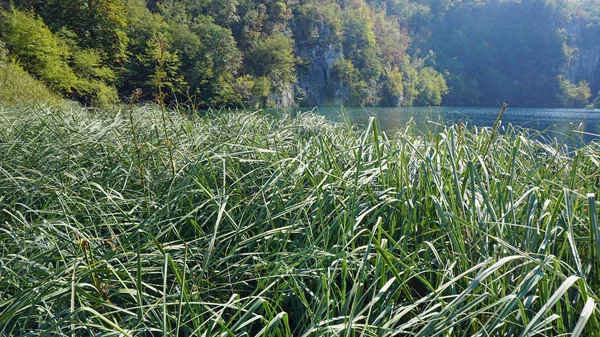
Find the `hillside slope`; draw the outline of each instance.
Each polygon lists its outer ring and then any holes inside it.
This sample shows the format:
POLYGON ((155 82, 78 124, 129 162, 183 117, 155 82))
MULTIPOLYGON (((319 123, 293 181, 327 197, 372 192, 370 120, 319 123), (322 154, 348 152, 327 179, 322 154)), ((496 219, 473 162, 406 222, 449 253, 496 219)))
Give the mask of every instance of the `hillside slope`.
POLYGON ((135 89, 142 88, 141 99, 183 103, 191 107, 263 107, 303 105, 391 106, 406 105, 494 105, 505 100, 514 106, 559 107, 583 107, 593 99, 600 87, 599 29, 600 5, 598 0, 486 0, 480 1, 420 0, 164 0, 147 2, 143 0, 15 0, 10 11, 0 11, 0 40, 5 42, 11 58, 18 60, 23 68, 58 93, 87 105, 108 105, 128 98, 135 89))

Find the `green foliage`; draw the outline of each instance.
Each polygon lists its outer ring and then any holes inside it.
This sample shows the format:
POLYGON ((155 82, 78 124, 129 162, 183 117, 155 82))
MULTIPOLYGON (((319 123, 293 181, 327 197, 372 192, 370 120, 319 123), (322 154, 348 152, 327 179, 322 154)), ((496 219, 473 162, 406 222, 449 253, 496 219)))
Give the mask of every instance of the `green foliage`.
POLYGON ((239 21, 239 17, 237 11, 239 4, 239 0, 165 0, 160 2, 159 6, 161 12, 169 21, 174 20, 192 20, 200 16, 207 16, 213 18, 216 24, 224 27, 228 27, 232 23, 239 21))
POLYGON ((126 61, 126 50, 129 39, 126 33, 127 20, 124 0, 47 0, 41 9, 40 14, 46 23, 56 31, 64 27, 75 33, 78 43, 81 47, 95 49, 102 52, 102 56, 114 65, 120 64, 126 61))
POLYGON ((71 32, 67 30, 61 30, 60 37, 50 31, 43 21, 32 13, 14 10, 9 13, 2 13, 4 21, 0 28, 0 33, 10 51, 9 55, 16 59, 23 68, 31 74, 37 77, 51 89, 88 104, 106 106, 117 102, 117 92, 115 88, 107 84, 116 78, 114 71, 102 63, 101 57, 97 51, 92 49, 80 49, 74 41, 71 32))
POLYGON ((414 102, 415 105, 440 105, 442 100, 442 96, 448 93, 448 88, 445 80, 442 74, 441 74, 431 67, 426 67, 421 69, 418 75, 417 86, 417 95, 414 102))
POLYGON ((111 82, 115 80, 117 76, 111 68, 102 63, 101 57, 97 51, 93 49, 78 50, 73 47, 74 51, 71 58, 71 64, 73 69, 81 79, 90 80, 99 80, 109 82, 111 82))
MULTIPOLYGON (((230 102, 232 105, 242 107, 250 107, 254 106, 258 103, 254 101, 260 96, 254 93, 254 89, 256 85, 256 83, 250 75, 242 75, 244 76, 237 77, 233 86, 233 89, 235 101, 230 102)), ((270 88, 270 84, 266 88, 268 91, 270 88)))
POLYGON ((77 84, 78 78, 68 64, 70 52, 66 44, 53 34, 40 18, 31 12, 16 11, 0 13, 2 20, 0 27, 0 35, 10 53, 9 55, 17 60, 25 70, 37 77, 51 89, 65 93, 71 93, 77 84))
POLYGON ((271 83, 268 77, 258 77, 254 79, 254 84, 252 88, 252 92, 254 96, 260 99, 266 99, 266 98, 270 92, 271 88, 271 83))
POLYGON ((155 48, 152 48, 151 42, 160 37, 167 46, 171 45, 171 49, 165 50, 169 53, 174 53, 176 49, 172 47, 168 24, 164 20, 161 15, 149 11, 144 0, 127 0, 125 4, 128 19, 127 34, 131 40, 128 46, 127 51, 130 56, 126 65, 126 69, 123 74, 123 82, 120 89, 123 94, 130 95, 134 90, 138 88, 142 89, 143 97, 149 99, 154 98, 152 93, 156 93, 157 88, 153 83, 151 76, 155 73, 157 61, 152 55, 156 55, 155 48))
POLYGON ((388 106, 397 106, 402 104, 404 98, 403 95, 404 88, 403 83, 403 75, 401 71, 396 67, 395 67, 385 73, 385 81, 383 85, 382 92, 382 104, 388 106))
POLYGON ((296 81, 295 72, 295 58, 293 52, 293 40, 281 34, 276 34, 254 44, 247 53, 246 60, 250 74, 257 77, 267 77, 271 85, 271 91, 278 93, 278 91, 283 89, 285 85, 296 81))
POLYGON ((342 11, 339 4, 331 0, 312 0, 298 6, 294 10, 294 23, 299 28, 295 32, 295 37, 296 42, 313 46, 319 44, 332 45, 341 44, 342 38, 342 11))
POLYGON ((0 57, 0 105, 4 105, 8 106, 26 103, 41 102, 55 104, 63 101, 59 96, 53 93, 42 83, 34 78, 25 71, 17 64, 7 59, 0 57))
POLYGON ((77 88, 77 98, 86 105, 106 108, 118 103, 119 102, 117 89, 113 86, 108 85, 101 81, 94 80, 90 81, 79 81, 77 88))
MULTIPOLYGON (((411 41, 406 28, 402 27, 401 11, 388 11, 387 2, 380 7, 369 5, 362 1, 345 2, 341 13, 336 16, 342 18, 341 30, 338 34, 337 22, 330 19, 337 8, 328 2, 314 3, 309 1, 295 9, 295 22, 303 26, 295 31, 297 44, 307 59, 303 65, 303 72, 311 71, 311 62, 315 62, 315 54, 304 50, 311 48, 317 52, 325 51, 330 53, 332 47, 341 42, 344 55, 333 62, 331 82, 328 89, 343 100, 343 104, 360 106, 413 104, 418 96, 418 104, 441 104, 441 97, 449 91, 442 75, 433 69, 425 70, 422 82, 418 81, 418 74, 425 66, 417 56, 412 62, 407 51, 411 41)), ((313 90, 309 84, 304 84, 305 90, 313 90)))
POLYGON ((180 71, 186 81, 192 88, 203 106, 217 106, 228 105, 230 101, 235 101, 240 99, 235 96, 233 86, 235 82, 235 78, 241 65, 241 54, 237 48, 235 41, 229 29, 216 25, 210 17, 200 16, 191 23, 183 22, 168 22, 174 48, 180 51, 181 69, 180 71))
POLYGON ((279 84, 289 82, 294 80, 293 72, 294 68, 293 43, 292 39, 280 34, 276 34, 258 42, 252 46, 247 57, 251 73, 257 76, 267 76, 279 84))
POLYGON ((559 91, 558 97, 562 106, 567 107, 583 108, 589 103, 589 99, 591 95, 588 82, 584 81, 581 81, 576 85, 570 82, 564 77, 564 76, 560 75, 556 78, 559 83, 560 93, 559 91))
POLYGON ((178 73, 180 69, 181 63, 177 53, 170 51, 171 47, 166 40, 164 36, 159 35, 154 37, 147 42, 147 48, 146 53, 141 55, 140 58, 144 65, 150 69, 154 68, 154 72, 150 75, 146 84, 150 86, 155 94, 155 96, 159 96, 178 93, 186 84, 183 77, 178 73))
POLYGON ((593 93, 600 90, 600 77, 591 67, 583 65, 600 42, 600 7, 596 1, 540 0, 513 1, 495 0, 471 1, 441 0, 303 0, 297 1, 267 0, 32 0, 13 0, 14 13, 4 13, 0 28, 0 36, 9 47, 12 58, 17 59, 25 70, 41 80, 53 90, 87 104, 101 96, 115 99, 114 86, 122 97, 128 97, 137 87, 143 90, 142 99, 149 100, 161 91, 170 102, 192 100, 202 107, 295 104, 290 98, 295 97, 305 104, 386 105, 410 104, 491 105, 507 100, 513 106, 582 106, 586 100, 585 80, 593 93), (558 76, 567 77, 577 85, 558 80, 558 76), (263 90, 268 81, 268 94, 263 90))
POLYGON ((45 0, 11 0, 10 3, 20 9, 33 10, 37 12, 42 8, 45 2, 45 0))
POLYGON ((90 102, 92 106, 105 107, 110 107, 118 103, 119 103, 118 94, 117 89, 113 86, 109 86, 102 82, 98 82, 96 88, 94 88, 93 95, 90 102))
POLYGON ((410 64, 404 67, 404 77, 406 81, 403 86, 404 92, 403 97, 404 95, 404 100, 403 105, 412 105, 414 102, 418 94, 418 82, 419 84, 418 78, 419 74, 418 70, 414 66, 410 64))
MULTIPOLYGON (((577 58, 578 49, 572 35, 574 31, 568 26, 577 25, 568 13, 570 7, 576 6, 565 1, 532 0, 528 1, 495 1, 456 2, 444 1, 442 5, 437 2, 417 1, 431 8, 430 20, 422 20, 422 16, 411 18, 415 41, 414 47, 424 50, 436 50, 438 63, 433 67, 447 74, 448 96, 443 100, 446 104, 494 105, 503 101, 510 102, 512 106, 560 106, 566 101, 558 96, 562 90, 556 77, 566 72, 577 58)), ((588 34, 583 32, 579 40, 588 34)))
POLYGON ((354 106, 364 106, 369 103, 369 99, 374 98, 369 96, 366 83, 361 78, 359 70, 354 65, 351 61, 344 58, 341 58, 334 63, 333 69, 333 73, 335 77, 340 83, 344 91, 349 91, 349 105, 354 106))
MULTIPOLYGON (((87 104, 91 102, 113 102, 116 96, 111 86, 115 85, 122 96, 128 96, 137 88, 143 89, 141 99, 151 99, 161 91, 167 101, 185 101, 192 98, 200 106, 241 106, 289 104, 297 77, 296 64, 302 64, 304 71, 314 62, 321 62, 317 54, 303 59, 294 53, 300 48, 309 53, 313 47, 321 51, 344 49, 343 59, 328 59, 325 83, 321 90, 327 90, 327 95, 339 97, 341 103, 355 105, 399 104, 407 87, 402 84, 404 68, 410 65, 407 49, 410 42, 406 29, 402 27, 400 13, 369 5, 362 0, 345 3, 335 0, 316 1, 308 0, 295 4, 274 0, 249 1, 243 0, 171 0, 147 2, 140 0, 74 0, 60 1, 16 0, 15 5, 19 14, 25 8, 34 24, 45 29, 42 46, 37 54, 49 59, 36 69, 25 55, 20 56, 31 74, 38 76, 55 89, 87 104)), ((23 39, 19 37, 9 41, 17 43, 23 39)), ((294 94, 299 95, 304 89, 299 87, 294 94)))
POLYGON ((368 81, 372 79, 377 80, 381 74, 382 70, 382 66, 378 56, 377 43, 374 31, 373 21, 372 21, 368 7, 364 2, 357 1, 352 3, 351 7, 347 7, 344 13, 343 26, 344 35, 343 40, 344 53, 345 57, 353 63, 359 71, 363 80, 368 81))
POLYGON ((407 50, 411 41, 407 31, 400 26, 401 22, 402 22, 400 18, 392 16, 386 16, 384 11, 377 11, 371 14, 373 23, 373 29, 377 45, 378 57, 385 66, 389 69, 402 66, 408 57, 407 50))
MULTIPOLYGON (((101 53, 94 49, 82 49, 76 44, 75 40, 63 38, 69 45, 69 49, 71 52, 70 65, 76 75, 77 74, 78 80, 74 88, 74 92, 73 97, 87 104, 100 107, 108 107, 118 102, 118 96, 117 89, 108 83, 114 83, 117 77, 115 71, 102 62, 102 58, 101 53)), ((62 30, 63 36, 68 33, 62 30)))

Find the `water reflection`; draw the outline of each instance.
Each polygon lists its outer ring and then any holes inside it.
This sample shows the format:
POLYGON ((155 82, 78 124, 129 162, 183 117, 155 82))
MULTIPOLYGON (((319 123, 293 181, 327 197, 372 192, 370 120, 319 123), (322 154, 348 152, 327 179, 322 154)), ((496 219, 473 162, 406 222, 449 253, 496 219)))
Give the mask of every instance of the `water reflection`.
MULTIPOLYGON (((501 107, 401 107, 395 108, 383 107, 381 108, 344 108, 345 113, 356 123, 366 124, 371 116, 376 116, 383 131, 392 132, 403 129, 411 118, 415 120, 418 126, 431 121, 442 121, 447 124, 462 122, 477 126, 493 126, 501 107)), ((511 124, 544 132, 546 138, 551 137, 560 142, 571 132, 585 143, 600 139, 600 110, 573 109, 513 108, 509 108, 502 118, 502 125, 511 124)), ((327 108, 315 108, 314 112, 324 115, 329 119, 340 121, 341 108, 325 107, 327 108)), ((286 111, 298 112, 311 110, 307 108, 294 108, 286 111)))

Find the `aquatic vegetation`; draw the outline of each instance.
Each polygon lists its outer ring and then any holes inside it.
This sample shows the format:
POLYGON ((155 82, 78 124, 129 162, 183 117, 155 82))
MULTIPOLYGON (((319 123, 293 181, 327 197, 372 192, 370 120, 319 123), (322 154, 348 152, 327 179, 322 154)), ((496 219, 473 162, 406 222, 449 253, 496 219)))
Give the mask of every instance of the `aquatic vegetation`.
POLYGON ((600 244, 596 195, 600 180, 600 147, 595 142, 576 149, 535 139, 529 130, 500 125, 498 135, 490 129, 430 122, 427 131, 410 124, 395 135, 383 134, 374 119, 365 128, 327 122, 323 117, 309 113, 276 118, 256 112, 214 112, 206 116, 190 116, 150 106, 121 110, 91 110, 74 107, 38 106, 0 109, 0 335, 245 336, 513 336, 600 335, 597 291, 600 287, 600 244))

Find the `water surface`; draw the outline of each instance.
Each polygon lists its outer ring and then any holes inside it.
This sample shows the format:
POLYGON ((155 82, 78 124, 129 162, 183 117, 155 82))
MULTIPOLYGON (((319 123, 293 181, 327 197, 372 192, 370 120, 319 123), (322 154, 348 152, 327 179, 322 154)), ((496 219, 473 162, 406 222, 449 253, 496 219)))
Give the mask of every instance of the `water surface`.
MULTIPOLYGON (((501 107, 437 107, 386 107, 364 108, 344 108, 345 113, 356 123, 367 123, 370 116, 375 116, 383 130, 390 133, 400 130, 405 127, 408 121, 414 119, 419 126, 430 121, 442 121, 447 124, 461 121, 475 126, 493 126, 501 107)), ((600 139, 600 110, 560 108, 556 109, 542 108, 513 108, 509 107, 502 118, 502 125, 512 124, 545 132, 547 136, 561 139, 572 130, 575 136, 586 142, 600 139)), ((324 115, 329 119, 339 121, 341 108, 314 108, 314 112, 324 115)), ((293 113, 312 110, 309 108, 293 108, 293 113)))

